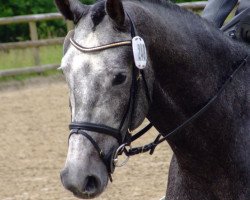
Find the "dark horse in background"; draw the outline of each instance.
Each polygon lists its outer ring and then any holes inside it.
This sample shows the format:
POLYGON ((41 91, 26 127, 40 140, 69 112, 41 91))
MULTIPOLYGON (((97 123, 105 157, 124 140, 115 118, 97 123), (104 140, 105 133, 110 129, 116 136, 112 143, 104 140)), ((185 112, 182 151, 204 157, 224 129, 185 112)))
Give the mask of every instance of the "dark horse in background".
MULTIPOLYGON (((132 20, 138 35, 143 38, 146 44, 148 60, 147 65, 143 70, 152 102, 147 101, 145 87, 142 79, 138 78, 135 104, 130 125, 126 117, 120 132, 123 137, 128 128, 133 129, 139 126, 146 117, 150 120, 158 131, 164 135, 181 124, 199 110, 212 98, 216 95, 224 83, 240 65, 241 66, 230 82, 218 97, 202 115, 182 130, 167 139, 169 144, 174 152, 169 171, 169 176, 166 200, 250 200, 250 154, 249 87, 250 81, 249 60, 250 50, 243 44, 233 41, 200 17, 169 2, 154 0, 141 1, 137 0, 114 0, 100 1, 90 6, 84 5, 77 0, 55 0, 58 8, 66 18, 75 22, 76 26, 74 32, 70 32, 65 40, 64 51, 61 67, 66 77, 69 86, 72 117, 72 122, 88 122, 94 124, 102 124, 117 130, 124 116, 124 110, 129 102, 131 90, 133 68, 133 57, 131 45, 124 45, 92 52, 85 51, 70 42, 70 38, 80 45, 90 49, 119 41, 127 41, 131 39, 132 20)), ((101 149, 106 154, 119 146, 115 136, 101 134, 95 131, 86 130, 78 134, 71 134, 69 141, 69 148, 66 163, 61 175, 62 182, 65 188, 71 191, 79 198, 94 198, 103 192, 108 183, 109 173, 106 165, 98 153, 97 148, 101 149)))

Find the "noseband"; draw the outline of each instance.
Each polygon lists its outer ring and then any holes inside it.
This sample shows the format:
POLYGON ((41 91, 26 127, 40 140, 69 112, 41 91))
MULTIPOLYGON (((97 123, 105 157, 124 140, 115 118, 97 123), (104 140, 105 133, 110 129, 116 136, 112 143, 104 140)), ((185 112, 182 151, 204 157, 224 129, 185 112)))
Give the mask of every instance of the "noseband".
MULTIPOLYGON (((141 135, 148 131, 152 126, 152 124, 150 124, 134 136, 131 136, 129 129, 131 128, 132 123, 132 119, 135 109, 135 101, 138 88, 138 82, 142 77, 144 84, 145 92, 149 103, 151 102, 147 84, 144 73, 142 70, 136 67, 134 61, 132 72, 132 82, 130 90, 130 95, 129 100, 119 127, 120 128, 116 129, 102 124, 97 124, 86 122, 73 122, 68 126, 71 132, 69 138, 74 134, 80 134, 87 138, 93 145, 99 154, 100 157, 106 167, 111 181, 112 181, 111 175, 114 171, 116 165, 117 167, 117 157, 125 151, 125 146, 129 146, 132 141, 136 139, 141 135), (120 146, 117 148, 113 148, 105 155, 95 140, 87 133, 84 131, 90 131, 114 137, 117 141, 120 146), (128 125, 126 126, 125 121, 128 125)), ((70 38, 70 42, 75 48, 84 53, 88 53, 95 52, 117 47, 126 46, 132 46, 132 40, 122 41, 112 43, 100 46, 88 48, 84 47, 79 44, 72 38, 70 38)), ((130 21, 131 27, 131 38, 137 36, 134 24, 129 15, 127 14, 130 21)))

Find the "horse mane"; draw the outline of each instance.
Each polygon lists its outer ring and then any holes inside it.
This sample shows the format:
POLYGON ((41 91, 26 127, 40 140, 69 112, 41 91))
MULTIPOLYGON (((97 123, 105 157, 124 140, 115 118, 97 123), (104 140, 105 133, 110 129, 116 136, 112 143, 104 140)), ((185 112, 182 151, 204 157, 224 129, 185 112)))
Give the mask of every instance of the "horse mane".
MULTIPOLYGON (((168 0, 128 0, 130 1, 134 1, 142 3, 146 2, 154 4, 166 6, 168 3, 172 3, 168 0)), ((125 1, 129 1, 127 0, 122 0, 125 1)))
MULTIPOLYGON (((148 3, 157 8, 155 9, 170 9, 177 12, 182 13, 184 13, 191 16, 191 15, 193 16, 190 11, 181 8, 177 5, 173 3, 169 0, 122 0, 122 2, 132 2, 144 4, 148 3)), ((101 23, 106 14, 105 7, 105 0, 97 0, 95 4, 93 6, 91 10, 91 17, 94 24, 93 30, 96 26, 101 23)))
POLYGON ((122 2, 130 1, 131 2, 137 2, 143 4, 148 3, 153 5, 162 7, 163 8, 168 8, 178 11, 183 11, 183 9, 181 9, 178 5, 174 3, 169 0, 122 0, 122 2))

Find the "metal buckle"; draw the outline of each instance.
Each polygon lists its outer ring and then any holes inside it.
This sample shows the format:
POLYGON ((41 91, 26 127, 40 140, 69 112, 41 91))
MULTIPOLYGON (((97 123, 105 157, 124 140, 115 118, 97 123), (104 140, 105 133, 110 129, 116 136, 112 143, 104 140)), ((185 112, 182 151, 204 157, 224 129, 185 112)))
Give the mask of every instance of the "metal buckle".
MULTIPOLYGON (((128 161, 130 157, 128 155, 127 158, 125 160, 120 163, 119 162, 118 156, 122 154, 123 153, 125 148, 126 148, 127 144, 122 144, 116 151, 114 155, 113 163, 115 167, 123 167, 128 161)), ((131 145, 129 147, 131 150, 131 145)))
POLYGON ((136 79, 138 82, 142 77, 140 70, 136 79))

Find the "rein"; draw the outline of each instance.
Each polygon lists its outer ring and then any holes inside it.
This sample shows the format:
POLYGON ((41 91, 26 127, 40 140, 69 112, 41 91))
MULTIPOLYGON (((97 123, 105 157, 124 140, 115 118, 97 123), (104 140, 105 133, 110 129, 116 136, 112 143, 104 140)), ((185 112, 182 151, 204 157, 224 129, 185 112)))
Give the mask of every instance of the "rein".
MULTIPOLYGON (((212 97, 199 111, 194 114, 180 125, 171 131, 165 134, 164 133, 160 133, 153 142, 143 146, 139 147, 131 148, 131 143, 136 140, 142 136, 153 126, 151 123, 144 128, 133 136, 131 136, 129 129, 132 123, 132 118, 134 111, 135 107, 135 103, 138 85, 138 81, 142 78, 147 99, 150 105, 151 101, 150 95, 144 72, 144 71, 136 67, 135 63, 133 64, 132 77, 132 82, 130 90, 130 95, 127 107, 125 110, 122 120, 120 124, 119 129, 115 129, 111 127, 104 125, 85 122, 73 122, 69 125, 70 133, 69 138, 74 134, 80 134, 87 138, 93 145, 99 154, 101 159, 105 165, 111 181, 112 183, 112 179, 111 175, 114 171, 115 167, 119 167, 124 165, 127 161, 130 156, 132 156, 149 151, 151 155, 153 154, 155 149, 159 144, 173 136, 182 130, 200 116, 216 101, 219 96, 231 82, 240 69, 249 61, 249 56, 247 56, 242 60, 241 60, 239 65, 221 86, 215 96, 212 97), (114 147, 105 155, 104 153, 95 140, 88 134, 84 131, 91 131, 102 134, 111 136, 115 138, 118 142, 119 146, 118 148, 114 147), (127 159, 120 165, 118 163, 118 156, 124 153, 127 157, 127 159), (127 119, 128 124, 127 127, 123 127, 127 119)), ((132 46, 132 40, 120 41, 95 47, 87 48, 89 47, 84 47, 79 44, 72 38, 70 38, 70 42, 75 48, 84 53, 94 52, 122 46, 132 46)), ((137 36, 135 27, 133 21, 127 13, 131 26, 131 37, 133 38, 137 36)))
POLYGON ((219 96, 231 82, 240 69, 244 66, 245 66, 248 61, 249 61, 250 57, 248 54, 241 62, 240 64, 234 71, 227 79, 219 89, 216 95, 207 102, 199 111, 194 114, 180 125, 171 131, 165 134, 164 133, 160 133, 156 138, 154 142, 148 144, 141 147, 137 147, 129 149, 124 151, 127 156, 133 156, 138 154, 143 153, 150 151, 150 155, 152 155, 155 149, 158 145, 172 137, 191 123, 205 112, 210 106, 212 104, 216 101, 219 96))

